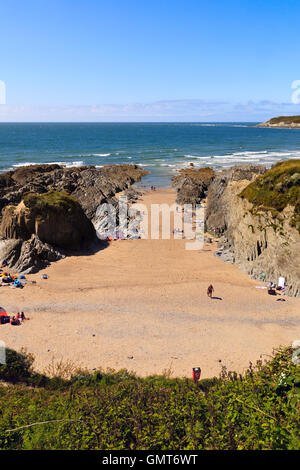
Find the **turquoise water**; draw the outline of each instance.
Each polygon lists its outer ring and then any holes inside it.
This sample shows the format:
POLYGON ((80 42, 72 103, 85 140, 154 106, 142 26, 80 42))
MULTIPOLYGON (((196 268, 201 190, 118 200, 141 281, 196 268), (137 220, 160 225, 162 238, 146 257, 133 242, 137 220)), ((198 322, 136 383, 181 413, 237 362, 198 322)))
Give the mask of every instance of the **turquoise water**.
POLYGON ((300 129, 267 129, 250 127, 249 123, 86 123, 0 123, 0 172, 35 163, 58 163, 68 166, 93 165, 100 167, 107 164, 128 163, 136 163, 151 172, 144 180, 144 184, 154 184, 158 186, 168 185, 177 168, 183 168, 192 163, 197 167, 210 166, 218 169, 227 167, 237 163, 261 163, 269 166, 279 160, 291 158, 300 158, 300 129))

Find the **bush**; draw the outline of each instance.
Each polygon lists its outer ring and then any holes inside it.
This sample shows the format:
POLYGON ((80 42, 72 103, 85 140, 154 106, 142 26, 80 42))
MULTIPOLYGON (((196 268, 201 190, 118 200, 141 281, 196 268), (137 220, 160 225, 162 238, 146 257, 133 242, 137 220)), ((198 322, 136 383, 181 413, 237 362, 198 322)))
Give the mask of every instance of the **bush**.
POLYGON ((291 362, 291 348, 277 350, 271 359, 265 362, 259 361, 254 368, 251 363, 244 376, 223 369, 219 378, 203 379, 196 387, 191 379, 172 379, 169 375, 140 378, 127 371, 96 371, 92 374, 85 372, 79 373, 54 391, 49 385, 54 378, 44 387, 34 388, 24 385, 0 386, 0 397, 3 403, 0 414, 0 449, 81 449, 108 450, 129 449, 167 450, 210 449, 224 450, 247 449, 300 449, 298 432, 299 426, 300 383, 299 368, 291 362))
POLYGON ((263 175, 258 177, 255 181, 249 184, 241 193, 239 197, 246 198, 258 210, 270 210, 275 217, 277 215, 289 205, 294 207, 294 213, 291 219, 290 224, 296 228, 300 233, 300 160, 295 159, 281 162, 275 165, 263 175))
POLYGON ((14 383, 21 382, 26 382, 31 375, 32 369, 32 365, 34 361, 34 357, 31 355, 25 353, 25 351, 21 352, 17 352, 11 349, 7 348, 6 351, 6 364, 0 364, 0 379, 6 381, 14 383))

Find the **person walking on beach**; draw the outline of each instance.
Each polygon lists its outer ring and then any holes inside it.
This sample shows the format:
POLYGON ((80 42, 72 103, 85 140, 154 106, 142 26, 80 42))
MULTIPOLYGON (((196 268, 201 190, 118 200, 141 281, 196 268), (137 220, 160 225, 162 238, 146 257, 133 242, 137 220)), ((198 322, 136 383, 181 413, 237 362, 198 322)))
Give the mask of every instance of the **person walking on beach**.
POLYGON ((208 287, 207 292, 208 297, 212 298, 212 294, 214 291, 214 289, 211 283, 208 287))

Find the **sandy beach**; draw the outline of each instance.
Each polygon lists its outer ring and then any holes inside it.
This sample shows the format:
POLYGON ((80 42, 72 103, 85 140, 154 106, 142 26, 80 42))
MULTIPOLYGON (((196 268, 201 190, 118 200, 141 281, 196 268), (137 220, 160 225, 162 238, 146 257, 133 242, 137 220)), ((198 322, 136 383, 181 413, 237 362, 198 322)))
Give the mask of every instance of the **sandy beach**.
MULTIPOLYGON (((92 255, 71 257, 59 261, 37 274, 27 276, 27 286, 23 289, 14 289, 4 286, 0 288, 1 304, 10 315, 22 310, 31 319, 18 327, 3 324, 0 328, 0 339, 9 347, 19 350, 23 347, 36 356, 35 367, 42 372, 52 360, 70 360, 79 366, 91 369, 98 367, 119 369, 126 368, 144 376, 170 369, 173 376, 191 376, 192 367, 201 366, 203 378, 218 375, 222 365, 239 372, 245 370, 249 362, 271 353, 274 346, 285 345, 300 337, 299 299, 286 297, 284 302, 275 301, 278 297, 268 296, 266 290, 256 288, 260 283, 252 279, 240 270, 238 266, 225 263, 213 256, 216 246, 212 244, 205 244, 203 249, 198 251, 186 251, 185 240, 148 240, 112 241, 108 247, 92 255), (216 298, 211 300, 206 296, 206 289, 211 282, 214 286, 216 298), (43 272, 50 277, 46 280, 40 278, 43 272)), ((176 196, 171 189, 146 192, 141 200, 144 204, 159 203, 173 204, 176 196)))

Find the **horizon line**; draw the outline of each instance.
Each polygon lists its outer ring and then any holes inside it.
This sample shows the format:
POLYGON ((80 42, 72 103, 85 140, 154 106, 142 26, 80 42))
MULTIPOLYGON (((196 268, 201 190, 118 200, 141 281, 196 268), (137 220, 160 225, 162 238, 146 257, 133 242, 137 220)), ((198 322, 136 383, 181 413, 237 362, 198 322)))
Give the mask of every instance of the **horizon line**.
POLYGON ((63 123, 70 124, 165 124, 186 124, 190 123, 201 124, 228 124, 232 123, 235 124, 242 123, 249 124, 262 122, 260 121, 0 121, 0 124, 65 124, 63 123))

